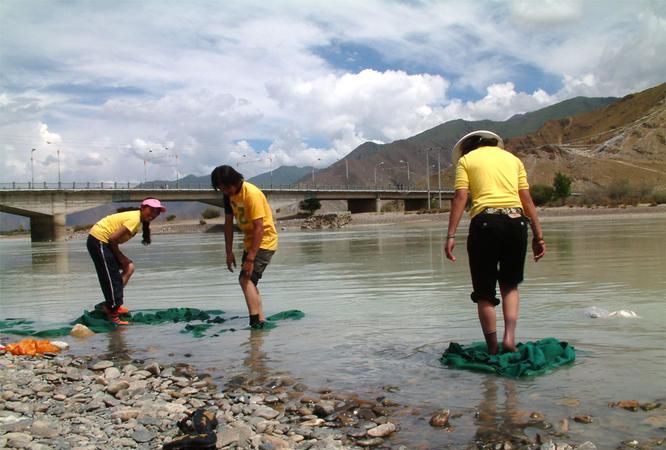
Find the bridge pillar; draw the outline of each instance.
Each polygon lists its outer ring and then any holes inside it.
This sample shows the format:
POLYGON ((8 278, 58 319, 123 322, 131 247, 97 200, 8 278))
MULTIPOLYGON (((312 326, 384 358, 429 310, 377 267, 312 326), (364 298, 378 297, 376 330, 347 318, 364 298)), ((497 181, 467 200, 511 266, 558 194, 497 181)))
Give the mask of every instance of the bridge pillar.
POLYGON ((415 211, 425 209, 427 209, 428 205, 427 199, 406 199, 404 202, 404 210, 407 211, 415 211))
POLYGON ((356 213, 373 212, 381 212, 380 198, 374 199, 351 199, 347 200, 348 209, 352 214, 356 213))
POLYGON ((62 213, 52 215, 42 215, 30 217, 31 241, 33 242, 64 241, 66 236, 66 214, 62 213))

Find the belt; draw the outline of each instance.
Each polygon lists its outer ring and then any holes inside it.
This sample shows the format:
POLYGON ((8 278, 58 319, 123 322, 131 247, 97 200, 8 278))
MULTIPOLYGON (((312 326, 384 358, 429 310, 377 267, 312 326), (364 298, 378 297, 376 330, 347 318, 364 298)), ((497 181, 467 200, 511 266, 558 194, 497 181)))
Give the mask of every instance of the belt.
POLYGON ((519 207, 496 208, 490 207, 481 211, 481 214, 490 214, 513 215, 518 214, 523 216, 523 209, 519 207))

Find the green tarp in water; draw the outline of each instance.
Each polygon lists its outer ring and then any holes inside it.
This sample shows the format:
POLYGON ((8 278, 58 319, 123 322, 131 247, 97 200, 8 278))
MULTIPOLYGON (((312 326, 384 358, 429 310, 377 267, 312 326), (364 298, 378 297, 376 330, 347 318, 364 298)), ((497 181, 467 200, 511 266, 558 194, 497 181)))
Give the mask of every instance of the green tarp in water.
MULTIPOLYGON (((207 330, 217 324, 223 323, 233 319, 242 319, 238 316, 227 319, 223 317, 224 311, 218 310, 204 310, 193 308, 170 308, 161 310, 140 310, 123 315, 122 318, 133 324, 156 325, 167 323, 188 323, 181 332, 190 333, 196 337, 203 337, 207 330)), ((49 338, 68 335, 74 324, 83 324, 96 333, 105 333, 113 330, 118 327, 106 319, 106 315, 99 307, 90 311, 84 311, 82 315, 67 325, 62 325, 51 328, 43 328, 38 326, 35 321, 26 319, 10 319, 0 320, 0 333, 16 335, 49 338)), ((264 329, 275 328, 275 321, 290 319, 298 320, 304 317, 304 313, 297 310, 288 310, 266 317, 271 326, 264 329)), ((219 331, 235 331, 235 328, 226 328, 219 331)))
POLYGON ((467 346, 452 342, 439 360, 443 363, 452 368, 491 373, 511 378, 528 377, 542 375, 554 369, 575 361, 575 349, 566 342, 562 342, 554 338, 545 338, 534 342, 519 343, 515 352, 500 353, 496 355, 488 355, 486 343, 477 343, 467 346))

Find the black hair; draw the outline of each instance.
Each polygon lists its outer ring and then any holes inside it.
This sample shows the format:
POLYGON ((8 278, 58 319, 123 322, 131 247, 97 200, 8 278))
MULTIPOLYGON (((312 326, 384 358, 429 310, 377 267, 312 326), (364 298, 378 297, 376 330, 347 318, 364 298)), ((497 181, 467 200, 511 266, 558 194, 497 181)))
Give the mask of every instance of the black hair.
MULTIPOLYGON (((151 242, 151 237, 150 222, 146 220, 146 222, 142 221, 142 245, 150 245, 152 241, 151 242)), ((116 209, 117 213, 125 212, 130 211, 140 211, 142 207, 121 207, 116 209)), ((153 199, 153 197, 148 197, 143 200, 149 199, 153 199)))
POLYGON ((212 171, 211 176, 211 182, 213 189, 218 190, 219 185, 226 186, 239 186, 243 182, 244 178, 242 174, 238 172, 232 167, 228 165, 222 165, 217 167, 212 171))
POLYGON ((478 148, 488 146, 497 146, 499 141, 495 138, 491 138, 478 135, 472 135, 465 139, 460 145, 461 155, 465 155, 470 152, 478 148))

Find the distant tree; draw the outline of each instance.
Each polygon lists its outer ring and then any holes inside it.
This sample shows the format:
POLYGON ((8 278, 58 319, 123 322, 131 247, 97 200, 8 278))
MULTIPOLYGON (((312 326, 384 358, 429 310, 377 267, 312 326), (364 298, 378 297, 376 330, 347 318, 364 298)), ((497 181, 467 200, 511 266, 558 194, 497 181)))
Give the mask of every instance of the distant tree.
POLYGON ((545 185, 535 184, 530 187, 530 192, 533 200, 536 206, 541 206, 546 204, 553 198, 554 192, 554 188, 550 186, 545 185))
POLYGON ((299 208, 302 210, 307 211, 312 215, 313 215, 315 211, 319 210, 321 207, 321 202, 316 198, 309 198, 304 200, 299 203, 299 208))
POLYGON ((553 185, 553 197, 556 199, 564 199, 568 198, 571 194, 571 185, 572 181, 569 177, 565 175, 560 172, 557 172, 554 178, 553 185))
POLYGON ((176 215, 175 214, 171 214, 166 217, 166 221, 172 221, 176 219, 176 215))
POLYGON ((201 214, 202 218, 205 219, 211 219, 220 217, 221 214, 219 209, 213 208, 206 208, 201 214))

